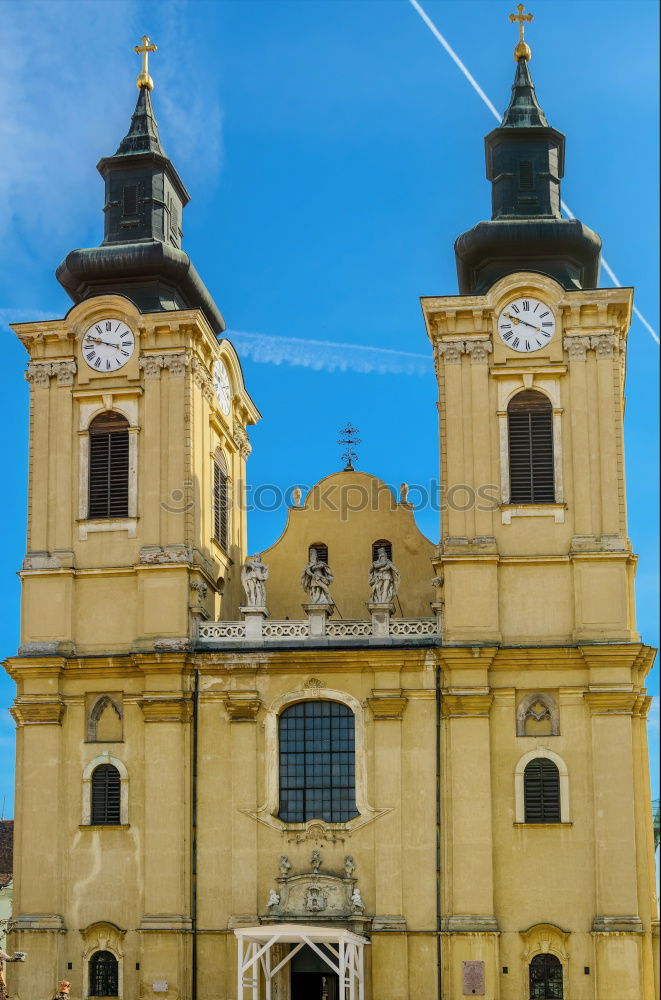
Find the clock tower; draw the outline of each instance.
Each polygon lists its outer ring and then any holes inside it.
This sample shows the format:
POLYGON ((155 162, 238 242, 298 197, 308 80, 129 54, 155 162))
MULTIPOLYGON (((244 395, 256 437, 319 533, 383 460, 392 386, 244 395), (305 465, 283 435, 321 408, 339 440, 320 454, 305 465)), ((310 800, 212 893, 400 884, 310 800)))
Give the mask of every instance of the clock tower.
POLYGON ((455 248, 460 295, 421 299, 438 378, 442 503, 440 545, 435 565, 444 610, 441 745, 442 921, 446 936, 447 996, 461 996, 461 963, 480 960, 487 971, 487 996, 592 996, 585 974, 596 976, 596 995, 631 999, 652 995, 653 862, 648 833, 636 834, 637 817, 649 795, 644 719, 650 703, 642 684, 655 654, 639 643, 634 612, 635 557, 627 534, 623 431, 626 346, 633 299, 632 288, 598 288, 600 238, 578 220, 561 218, 560 182, 564 171, 564 135, 549 125, 536 96, 529 69, 530 50, 520 36, 512 98, 500 125, 485 137, 486 171, 492 186, 492 216, 458 237, 455 248), (527 766, 558 768, 560 799, 554 830, 531 821, 523 788, 527 766), (560 992, 527 992, 526 971, 518 972, 522 944, 533 977, 535 951, 553 954, 560 992), (590 829, 591 848, 586 852, 571 828, 590 829), (545 905, 532 905, 525 887, 534 885, 545 905), (516 791, 511 811, 505 805, 512 780, 516 791), (573 887, 581 882, 585 891, 580 902, 573 887))

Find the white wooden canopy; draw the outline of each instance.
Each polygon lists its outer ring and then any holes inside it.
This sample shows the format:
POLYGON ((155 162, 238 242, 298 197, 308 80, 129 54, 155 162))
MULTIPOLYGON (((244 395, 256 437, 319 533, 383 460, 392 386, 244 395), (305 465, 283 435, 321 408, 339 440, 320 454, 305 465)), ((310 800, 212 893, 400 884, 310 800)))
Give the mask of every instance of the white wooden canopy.
POLYGON ((238 945, 237 1000, 245 1000, 245 990, 251 991, 248 995, 251 1000, 260 1000, 260 981, 259 970, 261 965, 265 986, 265 1000, 271 1000, 273 978, 306 945, 320 957, 339 978, 339 1000, 364 1000, 364 946, 370 943, 368 939, 340 927, 303 925, 282 923, 275 925, 235 928, 238 945), (287 955, 274 966, 271 951, 274 945, 289 944, 294 945, 287 955))

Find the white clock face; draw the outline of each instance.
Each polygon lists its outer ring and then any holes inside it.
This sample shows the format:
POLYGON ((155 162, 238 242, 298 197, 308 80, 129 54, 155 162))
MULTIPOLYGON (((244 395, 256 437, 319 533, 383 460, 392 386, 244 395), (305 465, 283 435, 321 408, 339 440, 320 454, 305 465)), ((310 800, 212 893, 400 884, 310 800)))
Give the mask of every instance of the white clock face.
POLYGON ((506 305, 499 314, 497 324, 499 336, 506 345, 517 352, 527 353, 538 351, 549 343, 555 332, 555 318, 552 309, 538 299, 526 296, 515 299, 506 305))
POLYGON ((230 411, 231 395, 231 390, 229 378, 224 362, 221 360, 215 360, 213 367, 213 379, 216 396, 222 412, 227 415, 230 411))
POLYGON ((135 349, 135 341, 134 334, 126 324, 116 319, 103 319, 91 326, 84 335, 82 343, 82 353, 86 363, 92 370, 101 373, 114 372, 123 367, 130 359, 135 349))

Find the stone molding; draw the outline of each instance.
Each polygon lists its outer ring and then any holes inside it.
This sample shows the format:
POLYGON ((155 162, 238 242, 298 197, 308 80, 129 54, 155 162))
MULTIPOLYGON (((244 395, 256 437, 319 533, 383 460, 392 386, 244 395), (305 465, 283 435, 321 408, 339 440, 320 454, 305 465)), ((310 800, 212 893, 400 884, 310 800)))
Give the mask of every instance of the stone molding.
POLYGON ((233 430, 233 440, 242 458, 246 461, 251 453, 252 449, 246 430, 239 424, 235 424, 233 430))
POLYGON ((442 355, 446 364, 461 364, 461 356, 468 353, 473 363, 488 363, 488 356, 493 350, 491 338, 482 338, 473 340, 437 340, 433 348, 434 358, 437 363, 442 355))
POLYGON ((188 723, 192 715, 192 704, 189 698, 181 697, 169 697, 147 696, 140 699, 138 703, 142 710, 145 723, 172 722, 188 723))
POLYGON ((73 385, 77 367, 75 360, 71 359, 57 361, 30 361, 25 372, 25 380, 37 387, 49 387, 51 376, 56 376, 57 385, 64 386, 73 385))
POLYGON ((60 725, 65 711, 65 705, 61 699, 26 699, 22 697, 17 699, 10 708, 10 712, 15 721, 17 726, 53 724, 60 725))
POLYGON ((590 346, 596 353, 598 359, 605 359, 612 358, 616 350, 620 349, 620 338, 615 334, 602 334, 590 337, 590 346))
POLYGON ((55 556, 47 551, 36 551, 27 553, 22 562, 22 570, 58 569, 62 567, 62 562, 55 556))
POLYGON ((469 354, 473 363, 484 364, 488 364, 489 356, 493 349, 491 340, 487 339, 480 339, 478 340, 467 340, 464 345, 465 353, 469 354))
POLYGON ((142 565, 152 565, 174 563, 179 563, 190 564, 192 561, 192 552, 190 547, 183 543, 176 543, 164 547, 156 546, 144 546, 140 549, 139 560, 142 565))
POLYGON ((141 932, 146 931, 154 931, 158 932, 169 931, 188 933, 192 932, 192 919, 190 916, 178 914, 158 914, 154 915, 143 915, 138 926, 137 930, 141 932))
POLYGON ((382 931, 393 931, 402 933, 407 931, 407 926, 406 917, 402 915, 380 915, 372 917, 371 931, 375 932, 382 931))
POLYGON ((493 700, 493 693, 450 693, 441 695, 441 712, 444 717, 452 718, 469 717, 489 717, 491 707, 493 700))
POLYGON ((642 921, 637 915, 596 915, 593 920, 591 929, 593 933, 629 933, 640 934, 644 933, 642 921))
POLYGON ((193 376, 194 383, 201 389, 205 398, 209 403, 213 402, 215 395, 213 380, 205 365, 198 356, 193 355, 191 362, 191 369, 193 376))
POLYGON ((166 368, 170 375, 176 377, 183 377, 191 363, 189 351, 142 355, 139 359, 139 368, 144 371, 145 379, 158 379, 161 375, 161 369, 166 368))
POLYGON ((407 704, 408 700, 403 694, 401 689, 374 689, 370 697, 366 698, 375 721, 384 720, 401 720, 407 704))
POLYGON ((65 925, 63 916, 59 914, 37 913, 39 914, 20 914, 10 920, 8 932, 39 931, 46 932, 48 931, 60 933, 66 933, 67 929, 65 925))
POLYGON ((225 702, 225 708, 230 722, 255 722, 262 703, 257 691, 238 691, 234 692, 228 692, 225 702))
POLYGON ((569 337, 565 336, 563 342, 563 347, 567 350, 571 361, 585 361, 587 352, 591 345, 591 338, 588 336, 577 336, 569 337))
POLYGON ((176 652, 186 652, 190 651, 192 647, 190 639, 185 636, 181 637, 165 638, 154 640, 153 647, 155 651, 176 652))
POLYGON ((478 915, 450 915, 443 918, 441 922, 441 930, 449 933, 499 933, 498 923, 494 916, 478 915))
POLYGON ((583 694, 591 715, 632 715, 637 704, 638 696, 636 692, 628 691, 595 691, 583 694))
POLYGON ((521 699, 516 710, 516 736, 522 737, 526 736, 525 727, 527 718, 531 716, 538 721, 546 717, 550 718, 552 736, 560 735, 560 719, 558 706, 556 700, 551 695, 544 692, 530 692, 521 699), (537 702, 545 708, 545 713, 541 716, 533 710, 537 702))

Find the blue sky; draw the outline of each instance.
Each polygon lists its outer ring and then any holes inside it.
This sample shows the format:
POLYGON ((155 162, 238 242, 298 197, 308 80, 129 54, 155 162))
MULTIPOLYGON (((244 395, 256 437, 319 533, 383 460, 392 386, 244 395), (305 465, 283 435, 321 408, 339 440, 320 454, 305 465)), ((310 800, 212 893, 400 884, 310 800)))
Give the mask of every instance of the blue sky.
MULTIPOLYGON (((68 250, 101 242, 103 189, 94 164, 115 149, 128 126, 137 94, 134 82, 140 63, 132 48, 146 31, 159 46, 150 66, 156 85, 153 97, 162 141, 193 196, 184 216, 185 246, 220 307, 244 364, 247 386, 265 418, 252 432, 251 483, 306 486, 339 467, 338 428, 350 418, 360 429, 359 466, 391 483, 429 483, 439 469, 434 377, 418 296, 457 293, 453 240, 490 211, 490 191, 484 175, 483 136, 495 125, 491 115, 407 0, 254 0, 130 2, 1 0, 0 7, 0 332, 8 419, 2 425, 6 485, 0 590, 0 652, 11 656, 18 645, 19 595, 17 573, 24 551, 28 391, 23 378, 26 354, 6 322, 63 315, 71 304, 53 274, 68 250)), ((549 122, 568 136, 563 197, 580 219, 601 234, 607 259, 623 284, 636 286, 636 305, 658 332, 658 6, 651 1, 534 0, 527 36, 533 51, 531 73, 549 122)), ((626 431, 630 534, 640 558, 638 573, 639 627, 646 642, 658 644, 658 346, 637 319, 629 336, 626 431)), ((516 30, 506 19, 514 3, 425 0, 426 11, 500 111, 509 102, 516 30)), ((12 683, 0 678, 0 798, 11 815, 13 748, 12 683)), ((281 510, 250 514, 250 548, 258 551, 278 536, 285 520, 281 510)), ((438 513, 428 508, 418 513, 419 525, 431 538, 438 538, 438 513)), ((658 698, 650 731, 658 738, 658 698)), ((656 666, 649 687, 658 696, 656 666)))

